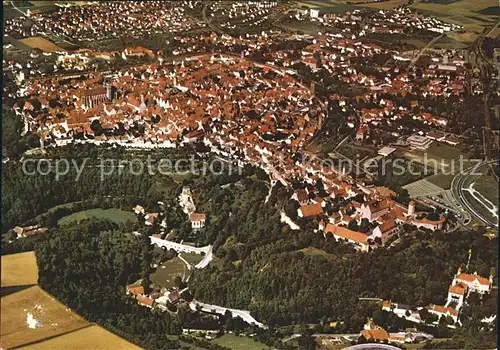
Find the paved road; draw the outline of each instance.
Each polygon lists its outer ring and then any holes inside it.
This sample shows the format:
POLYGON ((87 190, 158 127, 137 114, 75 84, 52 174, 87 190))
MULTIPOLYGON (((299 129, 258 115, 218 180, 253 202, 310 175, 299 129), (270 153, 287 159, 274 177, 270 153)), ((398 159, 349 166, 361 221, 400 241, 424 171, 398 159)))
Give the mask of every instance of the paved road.
MULTIPOLYGON (((326 334, 316 333, 318 334, 314 334, 311 336, 316 338, 323 337, 338 338, 357 339, 360 335, 360 333, 350 334, 326 334)), ((298 338, 302 336, 302 334, 296 333, 282 340, 283 344, 291 340, 298 338)))
POLYGON ((210 247, 206 253, 204 259, 201 261, 196 265, 195 266, 196 269, 200 269, 205 267, 212 261, 213 257, 213 248, 211 245, 210 247))
POLYGON ((202 18, 205 23, 213 30, 221 34, 224 34, 224 32, 218 27, 211 23, 211 21, 207 18, 206 13, 207 8, 207 4, 205 3, 203 8, 202 11, 202 18))
POLYGON ((455 176, 452 181, 451 187, 452 193, 455 198, 471 215, 475 217, 482 222, 489 226, 498 227, 498 222, 494 222, 490 219, 486 218, 482 214, 475 210, 465 195, 464 189, 464 185, 474 171, 476 171, 485 165, 489 165, 496 162, 496 160, 492 161, 485 161, 478 165, 471 166, 455 176))
POLYGON ((199 302, 200 301, 193 300, 189 305, 192 310, 195 311, 200 307, 202 311, 210 313, 215 313, 223 315, 229 310, 234 318, 237 316, 241 318, 246 322, 250 324, 253 324, 261 328, 268 328, 264 325, 251 316, 250 312, 246 310, 234 309, 219 306, 215 305, 207 304, 199 302))

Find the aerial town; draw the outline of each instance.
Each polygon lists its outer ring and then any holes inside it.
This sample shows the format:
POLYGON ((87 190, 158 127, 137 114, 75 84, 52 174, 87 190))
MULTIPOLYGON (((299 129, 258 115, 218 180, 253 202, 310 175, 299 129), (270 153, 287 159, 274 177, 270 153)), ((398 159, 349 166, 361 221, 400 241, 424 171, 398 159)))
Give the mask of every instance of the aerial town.
POLYGON ((2 144, 2 348, 83 349, 90 348, 149 349, 362 349, 375 342, 377 348, 495 348, 497 343, 498 167, 500 108, 500 18, 494 1, 457 0, 452 2, 399 0, 307 1, 21 1, 4 1, 2 144))

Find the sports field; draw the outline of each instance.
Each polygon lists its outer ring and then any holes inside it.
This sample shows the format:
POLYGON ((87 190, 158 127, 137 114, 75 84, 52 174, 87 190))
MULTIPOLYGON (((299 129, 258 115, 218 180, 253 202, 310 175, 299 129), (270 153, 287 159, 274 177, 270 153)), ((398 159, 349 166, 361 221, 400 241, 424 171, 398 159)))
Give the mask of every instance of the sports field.
POLYGON ((92 325, 51 339, 50 339, 31 345, 20 348, 23 349, 39 349, 43 350, 66 349, 81 350, 92 349, 124 349, 129 350, 141 349, 141 348, 121 338, 99 326, 95 325, 92 325))
POLYGON ((32 48, 36 48, 41 50, 45 52, 59 52, 66 51, 66 50, 60 47, 59 47, 50 41, 42 37, 29 37, 31 38, 26 38, 21 40, 22 42, 32 48))
POLYGON ((34 252, 28 252, 1 256, 1 287, 5 287, 22 286, 36 284, 38 283, 38 269, 34 252))
POLYGON ((59 225, 64 225, 73 224, 82 220, 90 218, 107 219, 120 223, 124 224, 128 221, 136 222, 136 218, 133 212, 124 211, 120 209, 113 208, 109 209, 101 209, 91 209, 79 212, 77 212, 62 218, 58 221, 59 225))
POLYGON ((1 321, 0 346, 5 349, 15 348, 45 339, 83 328, 89 324, 86 320, 74 313, 43 290, 38 285, 12 294, 5 297, 1 298, 1 321))
MULTIPOLYGON (((434 173, 455 174, 461 170, 463 170, 472 165, 477 164, 473 161, 468 160, 472 157, 469 153, 463 151, 457 147, 442 143, 437 142, 433 142, 425 152, 416 150, 403 150, 402 155, 414 161, 425 165, 434 171, 434 173)), ((432 175, 431 171, 426 175, 432 175)))
POLYGON ((158 266, 155 272, 151 276, 151 281, 155 284, 167 288, 175 286, 174 281, 176 276, 184 277, 185 276, 187 277, 188 273, 189 273, 185 263, 177 257, 172 259, 165 262, 158 266))

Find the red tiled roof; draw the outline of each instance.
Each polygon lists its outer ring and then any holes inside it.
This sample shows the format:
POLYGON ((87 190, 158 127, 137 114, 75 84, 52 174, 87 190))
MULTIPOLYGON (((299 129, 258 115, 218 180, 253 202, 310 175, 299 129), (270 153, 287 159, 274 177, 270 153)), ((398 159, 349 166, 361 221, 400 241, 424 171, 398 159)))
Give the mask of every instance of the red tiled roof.
POLYGON ((457 278, 460 281, 465 281, 470 283, 477 279, 480 284, 485 285, 489 285, 490 283, 488 279, 475 274, 474 275, 461 273, 457 278))
POLYGON ((453 316, 457 316, 458 314, 456 310, 450 307, 447 307, 439 305, 433 305, 432 310, 433 310, 440 313, 445 314, 448 312, 449 312, 449 314, 453 316))
POLYGON ((206 216, 208 216, 204 213, 191 213, 189 218, 191 222, 204 221, 206 220, 206 216))
POLYGON ((396 223, 392 220, 388 221, 386 221, 382 223, 382 224, 378 226, 381 232, 384 233, 389 231, 395 228, 396 228, 396 223))
POLYGON ((384 300, 382 304, 382 307, 386 307, 391 308, 392 306, 392 302, 387 300, 384 300))
POLYGON ((128 292, 133 295, 143 295, 144 293, 144 288, 143 286, 139 286, 137 287, 130 287, 128 288, 128 292))
POLYGON ((349 228, 334 225, 332 224, 328 224, 325 230, 325 232, 331 233, 333 235, 337 236, 354 241, 358 243, 367 244, 367 240, 368 236, 365 234, 358 232, 347 229, 349 228))
POLYGON ((139 304, 144 305, 152 306, 154 302, 154 299, 144 296, 140 295, 137 298, 139 304))
POLYGON ((460 283, 456 285, 451 285, 449 288, 449 292, 456 294, 463 295, 465 294, 466 286, 460 283))
POLYGON ((371 213, 376 213, 389 208, 389 204, 388 201, 384 200, 384 201, 377 202, 379 201, 373 201, 368 204, 370 209, 371 213))
POLYGON ((303 217, 314 216, 319 215, 323 213, 323 209, 320 202, 317 203, 304 205, 301 205, 300 209, 302 213, 303 217))
POLYGON ((361 334, 364 338, 368 340, 383 341, 388 340, 389 336, 389 335, 385 329, 381 328, 378 329, 363 330, 362 329, 361 334))

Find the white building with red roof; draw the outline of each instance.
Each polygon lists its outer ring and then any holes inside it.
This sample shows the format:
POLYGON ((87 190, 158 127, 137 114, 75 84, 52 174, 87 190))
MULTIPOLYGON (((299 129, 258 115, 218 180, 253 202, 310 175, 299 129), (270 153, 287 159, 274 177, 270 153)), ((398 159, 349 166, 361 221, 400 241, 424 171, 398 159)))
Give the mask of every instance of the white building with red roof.
POLYGON ((200 229, 204 227, 207 216, 205 213, 191 213, 189 216, 190 221, 192 226, 192 229, 200 229))
POLYGON ((458 311, 453 308, 449 306, 435 305, 431 305, 428 309, 429 313, 433 314, 438 316, 439 318, 443 316, 447 317, 447 316, 452 318, 455 323, 457 323, 458 319, 458 311))
POLYGON ((468 290, 467 285, 466 285, 462 283, 456 283, 458 284, 453 284, 449 286, 447 301, 446 306, 454 305, 455 310, 460 310, 466 297, 468 290))
POLYGON ((334 238, 338 241, 338 240, 342 240, 352 244, 361 251, 368 252, 370 246, 368 242, 368 238, 369 236, 363 233, 351 230, 345 227, 328 224, 325 229, 325 235, 328 233, 332 234, 334 238))
POLYGON ((492 288, 493 276, 490 275, 489 279, 478 275, 476 271, 474 274, 470 274, 462 273, 461 268, 459 268, 455 277, 453 281, 453 285, 461 283, 467 286, 472 292, 476 292, 482 294, 490 292, 492 288))

